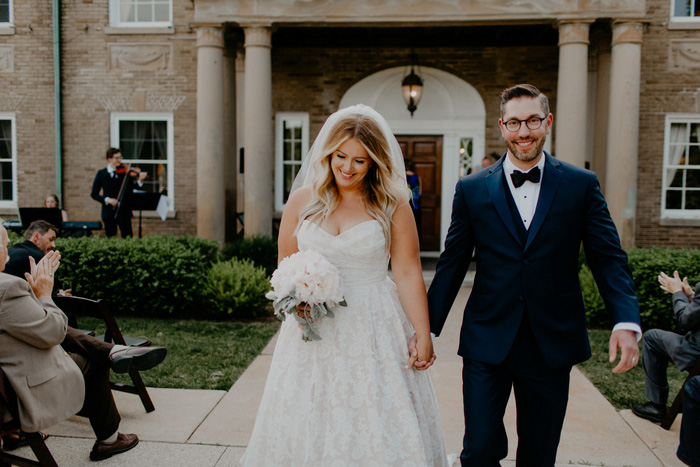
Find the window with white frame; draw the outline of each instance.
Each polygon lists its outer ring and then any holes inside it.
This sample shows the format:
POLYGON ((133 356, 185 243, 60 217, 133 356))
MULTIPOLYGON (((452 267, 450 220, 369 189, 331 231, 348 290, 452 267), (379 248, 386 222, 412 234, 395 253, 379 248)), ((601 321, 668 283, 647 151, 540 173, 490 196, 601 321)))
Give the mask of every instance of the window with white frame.
POLYGON ((0 112, 0 207, 16 207, 17 191, 16 144, 16 126, 15 115, 12 113, 4 113, 0 112))
POLYGON ((671 19, 683 21, 694 20, 700 21, 700 0, 671 0, 672 3, 671 8, 671 19))
POLYGON ((665 129, 664 158, 662 182, 662 196, 661 217, 669 219, 700 219, 700 114, 670 114, 666 116, 665 129))
POLYGON ((172 0, 110 0, 110 25, 118 27, 172 27, 172 0))
POLYGON ((275 136, 276 140, 275 153, 275 207, 276 211, 282 211, 290 193, 293 182, 309 149, 309 113, 276 113, 276 127, 275 136))
POLYGON ((7 23, 12 23, 12 0, 0 0, 0 24, 7 23))
POLYGON ((167 189, 170 211, 174 211, 174 176, 173 172, 174 162, 173 113, 140 112, 128 113, 115 112, 111 114, 111 146, 122 149, 123 164, 131 164, 131 167, 145 171, 148 175, 140 189, 150 193, 159 193, 167 189))

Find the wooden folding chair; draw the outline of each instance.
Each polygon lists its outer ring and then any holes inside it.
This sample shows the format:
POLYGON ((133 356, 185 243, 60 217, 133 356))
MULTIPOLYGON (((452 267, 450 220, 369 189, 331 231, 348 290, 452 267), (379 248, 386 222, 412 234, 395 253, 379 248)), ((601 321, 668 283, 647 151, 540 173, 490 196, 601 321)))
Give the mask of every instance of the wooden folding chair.
MULTIPOLYGON (((30 447, 38 460, 24 458, 17 455, 9 453, 0 448, 0 467, 18 466, 23 467, 33 466, 48 467, 58 467, 41 434, 37 432, 32 433, 24 433, 27 439, 30 447)), ((10 384, 1 368, 0 369, 0 438, 3 438, 3 449, 4 447, 4 438, 8 436, 20 428, 17 401, 17 396, 10 384)))
POLYGON ((662 421, 660 426, 665 429, 669 430, 681 409, 683 400, 684 388, 685 385, 691 378, 700 374, 700 356, 690 370, 687 377, 680 389, 666 415, 662 421))
MULTIPOLYGON (((87 316, 103 320, 106 326, 106 331, 104 335, 97 336, 97 338, 111 343, 130 346, 151 346, 151 341, 146 339, 123 336, 113 315, 106 302, 100 299, 96 300, 73 296, 56 296, 52 298, 55 304, 66 313, 72 313, 76 316, 87 316)), ((129 374, 133 384, 129 385, 110 381, 111 389, 138 395, 147 413, 153 412, 155 408, 140 375, 137 370, 130 370, 129 374)))

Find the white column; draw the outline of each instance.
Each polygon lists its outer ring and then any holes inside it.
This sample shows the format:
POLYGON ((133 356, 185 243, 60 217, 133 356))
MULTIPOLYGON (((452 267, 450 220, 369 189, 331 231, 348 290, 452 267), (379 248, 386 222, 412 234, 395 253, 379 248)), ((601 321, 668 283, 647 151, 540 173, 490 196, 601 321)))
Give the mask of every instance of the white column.
POLYGON ((269 27, 247 26, 245 30, 245 96, 244 105, 245 113, 244 144, 245 195, 244 206, 245 232, 246 236, 259 235, 272 235, 273 195, 273 169, 274 165, 273 142, 271 64, 271 38, 272 32, 269 27))
POLYGON ((640 98, 641 48, 643 33, 643 26, 641 22, 629 21, 617 21, 613 23, 610 81, 606 184, 606 197, 611 214, 620 235, 623 247, 628 248, 634 246, 638 151, 640 98))
POLYGON ((564 21, 559 24, 559 60, 557 94, 557 104, 554 122, 554 127, 556 135, 554 155, 559 159, 581 167, 585 166, 586 156, 586 136, 588 100, 587 96, 588 80, 588 64, 589 22, 577 21, 564 21))
POLYGON ((225 237, 224 131, 224 84, 223 55, 224 47, 223 30, 218 27, 202 27, 197 29, 197 170, 197 236, 223 242, 225 237))

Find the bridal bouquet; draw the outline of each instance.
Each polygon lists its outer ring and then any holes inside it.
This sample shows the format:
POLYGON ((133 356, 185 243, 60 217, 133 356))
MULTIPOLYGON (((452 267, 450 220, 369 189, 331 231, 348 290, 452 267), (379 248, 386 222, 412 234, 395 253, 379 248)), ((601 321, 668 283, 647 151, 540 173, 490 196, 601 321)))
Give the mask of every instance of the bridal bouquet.
POLYGON ((319 253, 313 250, 307 250, 293 254, 281 261, 278 267, 272 274, 271 283, 273 290, 267 293, 266 297, 272 301, 275 314, 281 321, 285 320, 287 314, 292 315, 303 327, 303 337, 304 341, 321 340, 320 336, 313 325, 313 320, 323 317, 334 318, 333 310, 340 306, 348 306, 342 295, 342 283, 339 272, 332 264, 319 253), (304 306, 306 312, 303 317, 298 314, 295 308, 300 305, 304 306))

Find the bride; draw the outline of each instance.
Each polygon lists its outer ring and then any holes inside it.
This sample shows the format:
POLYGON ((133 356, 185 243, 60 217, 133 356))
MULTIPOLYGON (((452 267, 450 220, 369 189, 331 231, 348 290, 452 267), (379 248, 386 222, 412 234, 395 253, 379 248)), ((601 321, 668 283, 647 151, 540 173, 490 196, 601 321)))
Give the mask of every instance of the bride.
POLYGON ((336 309, 335 318, 324 318, 313 322, 323 341, 304 342, 296 321, 289 318, 283 323, 250 442, 241 461, 243 466, 360 466, 443 467, 447 465, 437 405, 431 381, 426 370, 434 360, 429 326, 427 301, 421 269, 417 231, 410 204, 401 150, 385 119, 368 106, 357 105, 335 112, 325 123, 299 173, 282 216, 278 244, 280 260, 300 250, 315 249, 340 270, 347 307, 336 309), (415 331, 415 350, 409 355, 409 340, 415 331), (387 277, 389 256, 396 284, 387 277))

